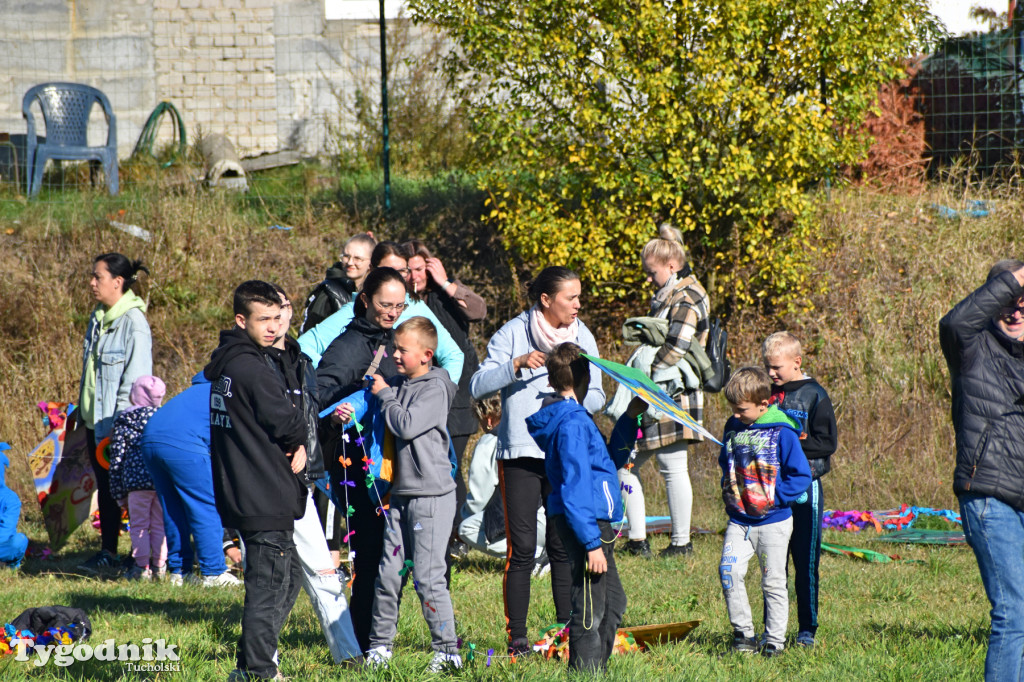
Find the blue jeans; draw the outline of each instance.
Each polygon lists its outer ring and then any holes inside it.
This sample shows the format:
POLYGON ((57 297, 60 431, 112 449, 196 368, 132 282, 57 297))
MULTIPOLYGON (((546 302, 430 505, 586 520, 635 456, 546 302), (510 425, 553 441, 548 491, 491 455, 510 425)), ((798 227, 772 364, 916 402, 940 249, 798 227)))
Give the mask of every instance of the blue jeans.
POLYGON ((222 548, 223 528, 215 503, 210 457, 162 444, 146 442, 141 448, 143 459, 152 477, 164 510, 165 533, 168 547, 168 573, 192 572, 194 554, 190 540, 190 534, 194 539, 201 572, 203 576, 217 576, 227 571, 222 548))
POLYGON ((961 493, 959 499, 964 533, 976 556, 984 586, 991 605, 991 630, 985 668, 985 680, 1000 682, 1020 680, 1024 653, 1024 513, 992 497, 961 493))

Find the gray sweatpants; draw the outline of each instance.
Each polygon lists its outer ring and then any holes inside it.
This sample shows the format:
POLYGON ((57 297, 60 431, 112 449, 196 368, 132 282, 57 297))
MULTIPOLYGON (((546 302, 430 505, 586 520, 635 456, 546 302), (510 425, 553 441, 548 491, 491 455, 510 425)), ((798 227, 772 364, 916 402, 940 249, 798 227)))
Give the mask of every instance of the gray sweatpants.
POLYGON ((780 649, 784 646, 789 610, 787 580, 787 567, 789 540, 792 533, 793 522, 791 517, 783 521, 757 526, 745 526, 730 520, 726 529, 720 567, 720 576, 727 609, 733 631, 741 633, 747 638, 755 635, 750 605, 745 587, 745 578, 750 558, 756 554, 761 567, 765 620, 765 641, 780 649))
POLYGON ((390 650, 397 631, 401 593, 407 579, 412 577, 432 638, 432 648, 436 651, 453 654, 458 653, 453 607, 446 583, 446 554, 456 508, 456 492, 452 491, 444 495, 427 497, 408 497, 392 494, 389 513, 390 524, 385 536, 379 574, 376 582, 370 643, 371 647, 383 646, 390 650), (407 559, 413 563, 411 570, 403 571, 407 559))

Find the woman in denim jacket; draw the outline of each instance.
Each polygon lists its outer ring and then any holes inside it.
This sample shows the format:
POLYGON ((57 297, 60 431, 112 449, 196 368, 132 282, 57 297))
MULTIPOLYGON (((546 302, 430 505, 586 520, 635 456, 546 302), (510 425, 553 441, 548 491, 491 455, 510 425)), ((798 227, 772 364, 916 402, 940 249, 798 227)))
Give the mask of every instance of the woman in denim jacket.
POLYGON ((96 457, 96 444, 111 435, 114 418, 130 405, 130 392, 134 381, 141 376, 152 374, 152 346, 151 331, 145 316, 146 303, 130 289, 140 270, 149 272, 139 261, 132 261, 118 253, 108 253, 95 257, 90 284, 97 305, 90 318, 83 347, 83 367, 79 393, 78 425, 87 428, 87 444, 97 483, 102 550, 78 568, 88 573, 96 574, 103 570, 109 571, 117 568, 117 543, 120 527, 121 510, 110 494, 108 471, 101 466, 96 457))

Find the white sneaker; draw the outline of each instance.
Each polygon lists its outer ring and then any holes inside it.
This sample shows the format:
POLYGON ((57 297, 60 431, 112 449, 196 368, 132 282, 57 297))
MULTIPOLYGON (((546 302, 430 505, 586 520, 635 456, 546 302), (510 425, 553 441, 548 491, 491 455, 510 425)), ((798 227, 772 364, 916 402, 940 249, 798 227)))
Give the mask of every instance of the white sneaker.
POLYGON ((192 571, 184 574, 183 583, 190 586, 199 586, 203 584, 203 578, 196 572, 192 571))
POLYGON ((173 586, 182 586, 184 582, 183 574, 177 573, 170 573, 168 576, 168 582, 173 586))
POLYGON ((244 583, 228 572, 225 572, 216 576, 204 576, 201 580, 201 584, 205 587, 241 586, 244 583))
POLYGON ((392 656, 392 652, 385 647, 379 646, 371 649, 367 652, 364 658, 364 665, 374 670, 383 670, 389 668, 389 662, 392 656))
POLYGON ((432 673, 439 673, 448 672, 453 670, 462 668, 462 661, 459 654, 450 654, 442 652, 435 652, 434 656, 426 671, 432 673))

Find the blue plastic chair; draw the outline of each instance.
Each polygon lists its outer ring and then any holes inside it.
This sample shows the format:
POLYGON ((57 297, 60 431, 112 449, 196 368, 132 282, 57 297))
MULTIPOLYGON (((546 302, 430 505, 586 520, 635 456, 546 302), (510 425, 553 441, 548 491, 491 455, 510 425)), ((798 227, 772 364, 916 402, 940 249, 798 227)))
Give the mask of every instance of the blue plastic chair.
POLYGON ((47 159, 58 160, 88 160, 102 163, 109 192, 113 196, 119 192, 116 138, 116 119, 108 99, 100 90, 86 85, 73 83, 45 83, 30 88, 23 98, 23 115, 27 122, 26 175, 28 194, 33 197, 39 192, 47 159), (108 124, 107 145, 99 147, 89 147, 87 141, 87 129, 92 106, 97 103, 101 106, 108 124), (31 109, 33 102, 38 100, 45 124, 46 136, 42 143, 37 139, 35 121, 31 109))

